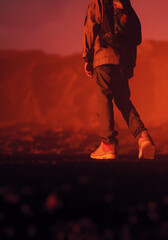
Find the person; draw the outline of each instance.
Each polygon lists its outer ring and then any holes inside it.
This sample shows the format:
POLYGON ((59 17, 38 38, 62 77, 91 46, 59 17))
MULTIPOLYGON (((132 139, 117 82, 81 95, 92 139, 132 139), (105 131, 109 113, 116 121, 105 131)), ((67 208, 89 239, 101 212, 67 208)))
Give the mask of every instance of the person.
POLYGON ((98 113, 100 121, 100 135, 101 141, 100 146, 89 156, 94 159, 116 159, 118 156, 118 141, 117 137, 118 133, 114 127, 114 122, 113 101, 122 114, 131 132, 138 142, 139 146, 139 150, 138 159, 154 159, 155 155, 155 146, 136 109, 130 99, 129 79, 133 77, 133 71, 136 64, 137 47, 141 42, 141 25, 138 17, 131 5, 130 0, 91 0, 88 7, 84 25, 83 40, 83 58, 85 61, 85 71, 88 77, 95 77, 96 81, 96 89, 98 105, 98 113))

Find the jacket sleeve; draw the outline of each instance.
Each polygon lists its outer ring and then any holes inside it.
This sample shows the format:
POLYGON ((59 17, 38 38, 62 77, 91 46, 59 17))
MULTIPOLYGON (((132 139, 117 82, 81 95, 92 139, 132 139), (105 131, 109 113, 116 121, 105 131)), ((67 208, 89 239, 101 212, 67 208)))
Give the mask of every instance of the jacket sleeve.
POLYGON ((84 58, 86 62, 91 62, 93 61, 94 49, 94 42, 96 37, 100 30, 100 27, 102 15, 102 0, 91 0, 90 4, 89 4, 85 20, 83 36, 83 60, 84 58))

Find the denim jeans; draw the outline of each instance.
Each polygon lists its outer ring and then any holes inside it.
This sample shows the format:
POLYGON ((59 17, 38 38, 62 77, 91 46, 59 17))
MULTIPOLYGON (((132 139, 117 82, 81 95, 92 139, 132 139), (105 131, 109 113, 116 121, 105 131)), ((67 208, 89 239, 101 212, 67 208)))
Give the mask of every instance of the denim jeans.
POLYGON ((113 99, 115 104, 120 111, 126 122, 130 130, 134 137, 138 137, 143 130, 146 130, 142 121, 141 120, 139 115, 132 103, 130 99, 130 90, 128 80, 121 76, 120 65, 114 65, 111 64, 98 66, 94 69, 94 75, 96 79, 97 85, 96 83, 96 88, 98 104, 98 112, 100 120, 100 136, 102 141, 107 144, 112 143, 117 140, 116 136, 118 135, 118 132, 114 130, 114 120, 113 103, 113 99))

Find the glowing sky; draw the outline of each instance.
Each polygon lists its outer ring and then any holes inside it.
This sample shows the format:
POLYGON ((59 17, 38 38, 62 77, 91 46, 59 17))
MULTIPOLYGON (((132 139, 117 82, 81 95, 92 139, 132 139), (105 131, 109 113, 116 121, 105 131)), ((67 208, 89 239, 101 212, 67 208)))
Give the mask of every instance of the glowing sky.
MULTIPOLYGON (((87 7, 90 0, 0 0, 0 49, 17 49, 21 50, 28 49, 40 49, 50 53, 58 53, 64 55, 82 51, 82 40, 83 24, 87 7)), ((143 39, 162 40, 168 41, 168 0, 131 0, 132 4, 137 13, 142 23, 143 39)))

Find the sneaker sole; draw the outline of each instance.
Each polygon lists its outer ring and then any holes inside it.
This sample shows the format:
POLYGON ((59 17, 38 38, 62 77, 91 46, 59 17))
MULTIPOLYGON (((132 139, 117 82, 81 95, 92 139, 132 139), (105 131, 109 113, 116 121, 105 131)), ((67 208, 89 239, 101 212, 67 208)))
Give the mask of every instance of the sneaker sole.
POLYGON ((90 155, 90 158, 95 159, 117 159, 117 158, 115 154, 105 154, 107 155, 103 155, 99 156, 101 155, 98 156, 90 155))
POLYGON ((155 146, 153 145, 148 145, 144 146, 144 148, 142 150, 142 155, 141 159, 154 159, 155 157, 155 146))

